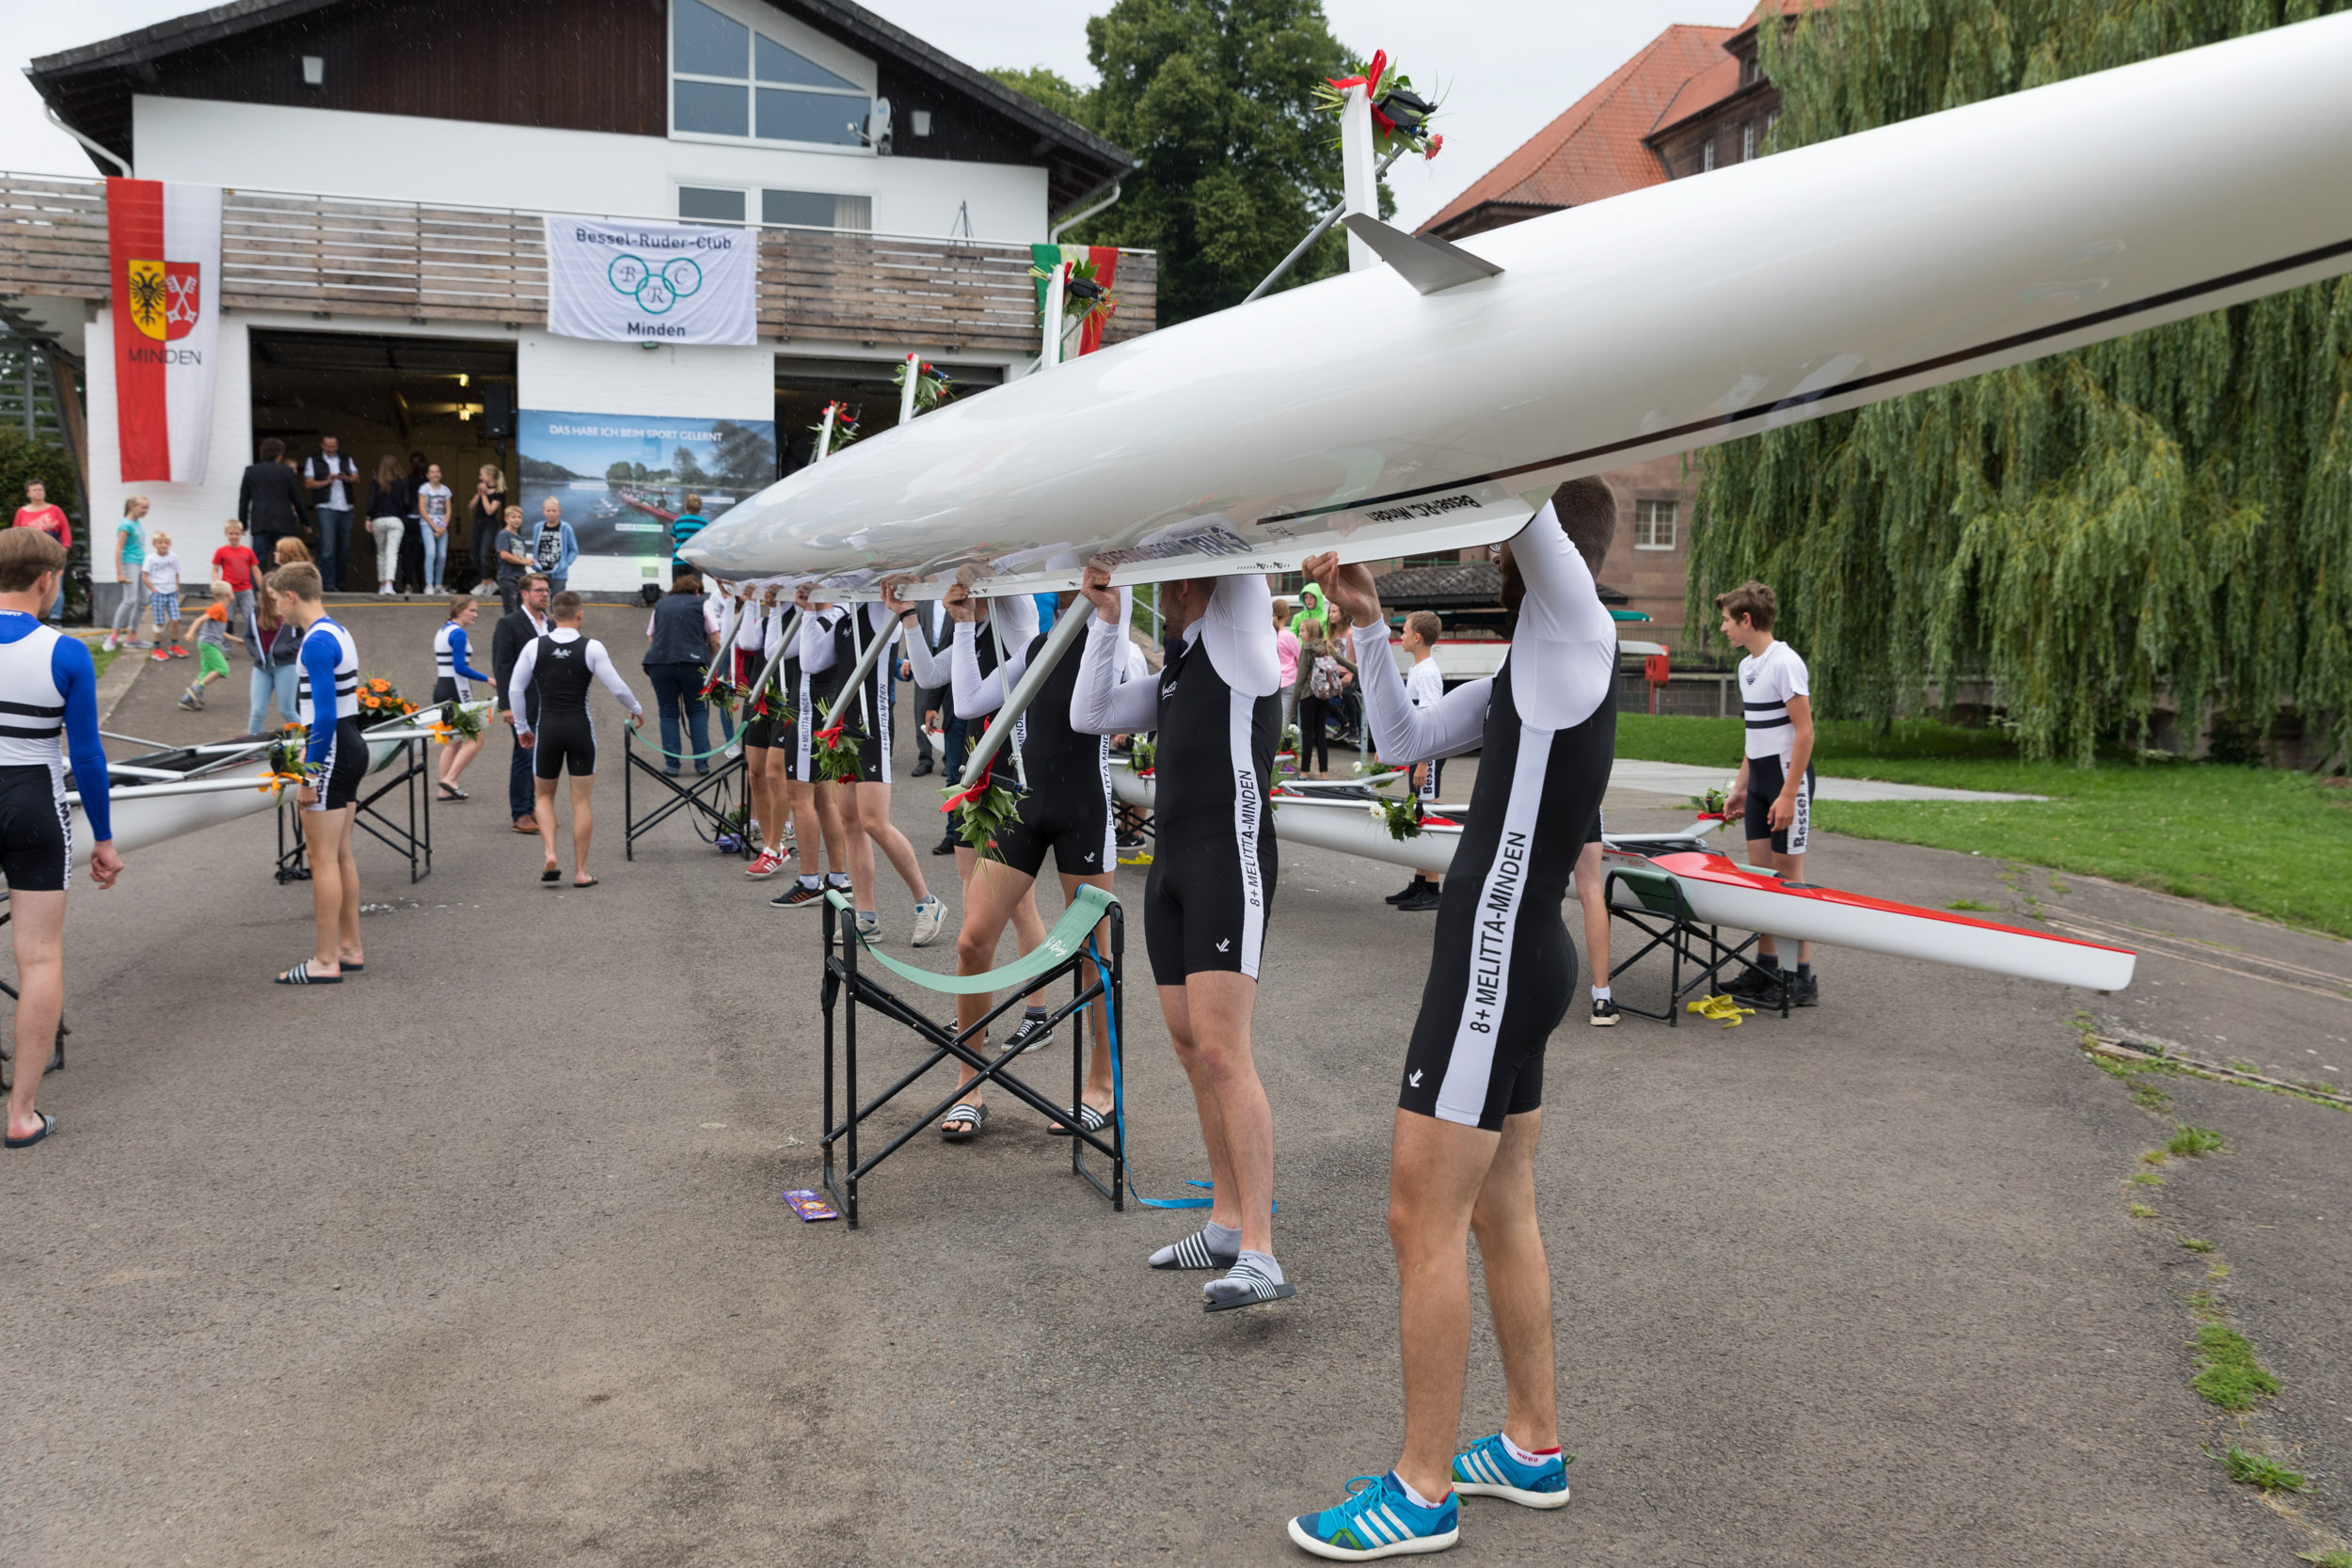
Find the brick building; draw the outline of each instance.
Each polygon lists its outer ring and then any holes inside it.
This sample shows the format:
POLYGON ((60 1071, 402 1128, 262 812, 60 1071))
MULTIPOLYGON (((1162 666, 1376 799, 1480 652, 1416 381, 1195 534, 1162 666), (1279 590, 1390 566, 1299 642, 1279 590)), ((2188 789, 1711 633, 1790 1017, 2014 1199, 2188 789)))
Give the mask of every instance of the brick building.
MULTIPOLYGON (((1420 231, 1454 239, 1763 155, 1779 111, 1779 94, 1757 68, 1758 27, 1770 16, 1790 24, 1803 10, 1828 0, 1767 0, 1738 28, 1674 24, 1422 225, 1420 231)), ((1603 475, 1619 499, 1620 522, 1601 579, 1652 617, 1658 641, 1682 644, 1689 537, 1695 495, 1681 456, 1647 460, 1603 475)))

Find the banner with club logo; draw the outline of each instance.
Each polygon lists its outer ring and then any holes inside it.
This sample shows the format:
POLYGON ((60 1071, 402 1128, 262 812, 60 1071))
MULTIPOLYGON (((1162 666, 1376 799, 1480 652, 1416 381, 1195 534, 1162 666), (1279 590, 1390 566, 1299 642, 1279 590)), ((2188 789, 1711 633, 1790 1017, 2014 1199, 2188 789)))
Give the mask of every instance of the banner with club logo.
POLYGON ((549 267, 548 330, 559 335, 603 341, 743 346, 756 342, 757 230, 734 228, 646 223, 549 215, 545 219, 549 267))
POLYGON ((111 310, 121 480, 126 483, 199 483, 205 480, 217 359, 222 193, 220 188, 111 177, 106 182, 111 310))

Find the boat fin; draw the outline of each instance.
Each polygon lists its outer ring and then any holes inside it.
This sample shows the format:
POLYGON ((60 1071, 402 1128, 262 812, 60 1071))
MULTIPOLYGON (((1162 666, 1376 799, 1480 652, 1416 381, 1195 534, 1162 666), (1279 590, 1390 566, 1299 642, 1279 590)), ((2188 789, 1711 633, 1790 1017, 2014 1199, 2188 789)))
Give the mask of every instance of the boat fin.
POLYGON ((1501 274, 1503 269, 1434 235, 1412 235, 1366 214, 1351 214, 1343 218, 1343 225, 1423 295, 1501 274))

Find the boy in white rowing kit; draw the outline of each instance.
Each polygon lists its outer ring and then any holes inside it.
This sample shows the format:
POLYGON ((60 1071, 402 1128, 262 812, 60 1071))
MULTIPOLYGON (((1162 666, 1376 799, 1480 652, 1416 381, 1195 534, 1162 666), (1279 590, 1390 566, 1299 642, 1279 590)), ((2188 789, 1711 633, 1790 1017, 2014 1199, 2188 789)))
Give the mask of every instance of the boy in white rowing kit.
POLYGON ((7 705, 0 730, 0 874, 5 874, 20 986, 13 1032, 13 1082, 4 1124, 7 1148, 30 1148, 56 1131, 56 1118, 36 1109, 36 1095, 55 1049, 64 990, 63 934, 72 862, 72 813, 65 799, 64 764, 70 752, 87 823, 96 837, 88 873, 99 888, 111 888, 122 867, 111 841, 108 775, 99 730, 94 663, 85 644, 40 623, 54 603, 67 564, 66 551, 47 531, 29 527, 0 531, 0 698, 7 705))
MULTIPOLYGON (((1744 756, 1725 806, 1728 814, 1744 814, 1749 864, 1777 871, 1789 882, 1803 882, 1815 779, 1812 761, 1815 740, 1807 666, 1792 648, 1774 638, 1777 598, 1771 587, 1752 579, 1714 599, 1722 614, 1721 634, 1745 653, 1738 671, 1746 727, 1744 756)), ((1794 976, 1783 974, 1775 938, 1759 933, 1756 962, 1727 989, 1738 999, 1778 1006, 1785 980, 1791 1006, 1818 1006, 1818 984, 1810 965, 1810 942, 1801 944, 1794 976)))

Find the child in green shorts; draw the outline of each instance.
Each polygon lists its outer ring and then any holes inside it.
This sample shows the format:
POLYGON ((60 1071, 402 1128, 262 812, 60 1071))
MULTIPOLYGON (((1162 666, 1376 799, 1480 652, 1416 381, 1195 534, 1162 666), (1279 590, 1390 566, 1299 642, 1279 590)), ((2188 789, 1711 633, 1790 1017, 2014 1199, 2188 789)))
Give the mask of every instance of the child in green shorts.
POLYGON ((226 579, 215 579, 212 585, 213 600, 207 611, 194 623, 200 672, 180 699, 181 707, 199 711, 205 707, 202 689, 213 682, 226 678, 230 673, 226 652, 229 630, 229 610, 233 594, 226 579))

